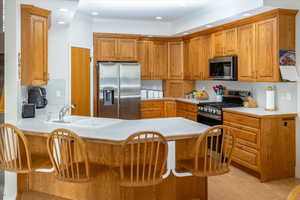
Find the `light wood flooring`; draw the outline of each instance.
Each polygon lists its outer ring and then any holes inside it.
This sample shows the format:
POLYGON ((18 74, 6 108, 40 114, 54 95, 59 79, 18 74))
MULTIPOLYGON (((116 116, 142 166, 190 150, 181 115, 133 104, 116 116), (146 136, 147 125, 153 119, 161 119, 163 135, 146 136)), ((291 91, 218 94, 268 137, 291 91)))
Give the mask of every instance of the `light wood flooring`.
MULTIPOLYGON (((208 184, 209 188, 208 192, 209 196, 208 200, 286 200, 289 193, 295 186, 300 185, 300 179, 287 179, 278 181, 274 181, 266 183, 262 183, 256 178, 234 167, 233 166, 230 173, 222 176, 214 177, 209 178, 209 182, 208 184)), ((40 193, 31 192, 25 193, 21 199, 24 200, 67 200, 61 198, 55 197, 40 193)))

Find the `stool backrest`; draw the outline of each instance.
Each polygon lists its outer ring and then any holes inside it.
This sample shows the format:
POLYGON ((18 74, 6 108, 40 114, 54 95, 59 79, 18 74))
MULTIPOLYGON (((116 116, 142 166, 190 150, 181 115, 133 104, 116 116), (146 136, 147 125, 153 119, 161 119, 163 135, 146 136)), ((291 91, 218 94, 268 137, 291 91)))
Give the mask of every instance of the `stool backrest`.
POLYGON ((300 186, 299 186, 294 189, 292 191, 289 195, 287 199, 288 200, 297 200, 295 199, 299 198, 300 194, 300 186))
POLYGON ((166 166, 168 150, 168 145, 167 141, 160 133, 154 132, 140 132, 130 136, 123 144, 122 149, 122 156, 120 172, 121 172, 121 185, 130 187, 147 186, 156 185, 162 181, 162 176, 166 170, 166 166))
POLYGON ((235 144, 235 137, 231 130, 231 128, 226 126, 215 126, 208 130, 204 133, 200 135, 196 143, 195 156, 195 166, 194 170, 198 176, 204 176, 202 177, 221 175, 226 173, 230 171, 229 168, 231 162, 232 154, 235 144))
POLYGON ((69 130, 63 129, 59 129, 52 132, 49 136, 47 142, 48 151, 50 159, 55 170, 56 177, 61 180, 69 182, 81 182, 90 180, 90 175, 89 162, 87 153, 86 149, 86 145, 82 138, 73 132, 69 130))
POLYGON ((23 132, 14 126, 9 124, 1 124, 0 127, 0 168, 3 170, 19 173, 27 173, 31 171, 31 157, 28 148, 28 144, 27 140, 24 135, 23 132))

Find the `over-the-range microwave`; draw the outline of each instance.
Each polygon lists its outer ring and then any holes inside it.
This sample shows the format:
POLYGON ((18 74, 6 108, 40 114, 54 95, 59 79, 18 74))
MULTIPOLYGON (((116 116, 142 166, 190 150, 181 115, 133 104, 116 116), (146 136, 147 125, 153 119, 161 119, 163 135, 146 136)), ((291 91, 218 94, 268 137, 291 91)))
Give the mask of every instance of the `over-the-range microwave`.
POLYGON ((230 56, 226 57, 218 57, 209 59, 209 78, 215 80, 224 80, 233 81, 237 80, 237 72, 238 74, 237 67, 237 56, 230 56))

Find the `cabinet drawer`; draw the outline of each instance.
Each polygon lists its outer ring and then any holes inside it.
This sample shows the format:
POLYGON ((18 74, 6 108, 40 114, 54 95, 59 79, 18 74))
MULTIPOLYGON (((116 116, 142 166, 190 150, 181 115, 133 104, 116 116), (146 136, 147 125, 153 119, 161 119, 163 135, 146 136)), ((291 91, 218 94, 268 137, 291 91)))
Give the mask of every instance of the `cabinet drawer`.
POLYGON ((154 109, 150 110, 151 109, 147 110, 142 110, 141 114, 141 118, 144 119, 155 118, 159 118, 164 117, 161 115, 163 115, 162 111, 159 109, 154 109))
POLYGON ((245 145, 256 149, 260 149, 260 130, 258 129, 247 127, 240 125, 224 121, 224 125, 231 127, 233 132, 238 140, 243 144, 245 145))
POLYGON ((157 101, 141 101, 141 109, 148 109, 155 108, 159 108, 163 109, 164 103, 164 102, 159 100, 157 101))
POLYGON ((232 160, 234 161, 241 165, 254 170, 257 171, 259 171, 259 152, 254 149, 247 147, 239 143, 239 141, 238 141, 235 146, 234 151, 233 149, 232 160))
POLYGON ((250 117, 245 115, 236 114, 225 112, 223 114, 223 120, 226 121, 235 123, 251 127, 258 128, 260 127, 260 119, 254 117, 250 117))

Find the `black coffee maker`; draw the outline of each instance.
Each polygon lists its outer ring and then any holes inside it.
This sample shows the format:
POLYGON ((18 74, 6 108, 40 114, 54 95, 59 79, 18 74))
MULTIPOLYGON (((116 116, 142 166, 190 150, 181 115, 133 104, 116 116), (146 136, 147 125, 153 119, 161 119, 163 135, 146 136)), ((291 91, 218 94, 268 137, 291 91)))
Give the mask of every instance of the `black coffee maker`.
POLYGON ((32 87, 28 89, 28 103, 31 104, 35 104, 36 108, 38 109, 45 108, 48 103, 47 99, 46 98, 46 89, 42 87, 32 87))

